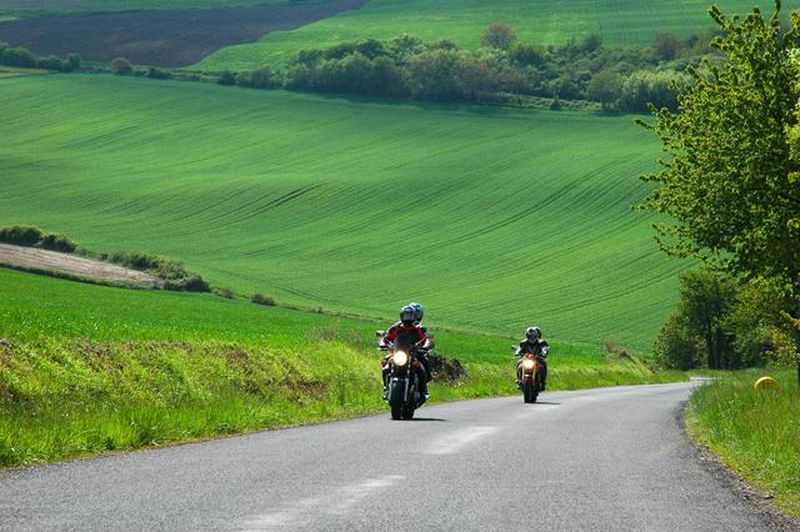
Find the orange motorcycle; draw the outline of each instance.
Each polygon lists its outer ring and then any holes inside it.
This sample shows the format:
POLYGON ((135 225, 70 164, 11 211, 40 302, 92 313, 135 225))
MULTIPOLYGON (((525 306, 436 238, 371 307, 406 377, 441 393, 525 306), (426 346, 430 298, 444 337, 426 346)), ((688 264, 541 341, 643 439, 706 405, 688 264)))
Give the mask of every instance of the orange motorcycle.
POLYGON ((518 385, 523 393, 523 398, 525 403, 535 403, 541 390, 541 379, 540 375, 541 367, 541 362, 538 356, 532 353, 526 353, 516 357, 519 378, 518 379, 518 385))

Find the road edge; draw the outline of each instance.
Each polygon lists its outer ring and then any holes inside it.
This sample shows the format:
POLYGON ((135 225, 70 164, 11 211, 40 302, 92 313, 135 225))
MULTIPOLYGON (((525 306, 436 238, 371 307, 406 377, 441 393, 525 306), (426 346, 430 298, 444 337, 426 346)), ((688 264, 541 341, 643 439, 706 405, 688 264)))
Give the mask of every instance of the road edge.
POLYGON ((787 513, 772 502, 772 495, 753 485, 726 465, 721 457, 706 445, 692 437, 687 425, 689 403, 687 399, 680 405, 676 414, 676 421, 684 438, 689 445, 693 456, 718 483, 733 493, 752 510, 757 513, 763 522, 772 529, 783 531, 800 531, 800 518, 787 513))

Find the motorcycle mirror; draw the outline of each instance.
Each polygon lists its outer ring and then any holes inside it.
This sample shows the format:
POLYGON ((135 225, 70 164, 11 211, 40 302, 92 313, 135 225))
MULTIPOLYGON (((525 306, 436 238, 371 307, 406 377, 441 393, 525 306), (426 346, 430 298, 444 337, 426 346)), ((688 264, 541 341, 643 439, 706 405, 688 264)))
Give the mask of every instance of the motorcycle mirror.
POLYGON ((385 331, 381 330, 377 330, 375 333, 377 337, 380 337, 385 336, 385 331))

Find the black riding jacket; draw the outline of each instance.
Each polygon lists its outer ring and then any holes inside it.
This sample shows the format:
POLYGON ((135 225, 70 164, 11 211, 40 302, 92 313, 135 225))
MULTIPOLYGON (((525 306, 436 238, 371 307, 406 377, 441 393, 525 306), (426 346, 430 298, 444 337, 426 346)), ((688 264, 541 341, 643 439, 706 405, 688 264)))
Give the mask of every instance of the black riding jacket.
POLYGON ((515 354, 518 356, 530 353, 542 358, 547 357, 544 353, 544 348, 550 346, 547 342, 541 339, 534 342, 529 341, 528 339, 525 339, 520 342, 515 354))

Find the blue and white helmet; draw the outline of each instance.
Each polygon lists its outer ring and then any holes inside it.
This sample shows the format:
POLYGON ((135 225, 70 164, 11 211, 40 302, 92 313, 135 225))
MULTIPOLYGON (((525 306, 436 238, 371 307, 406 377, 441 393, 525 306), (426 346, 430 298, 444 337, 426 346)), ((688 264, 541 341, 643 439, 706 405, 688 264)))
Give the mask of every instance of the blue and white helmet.
POLYGON ((424 310, 421 304, 414 302, 415 303, 410 303, 409 306, 412 307, 415 311, 415 322, 418 323, 422 322, 424 314, 424 310))
POLYGON ((404 324, 410 324, 415 322, 416 313, 416 309, 409 305, 402 307, 400 314, 400 321, 404 324))

